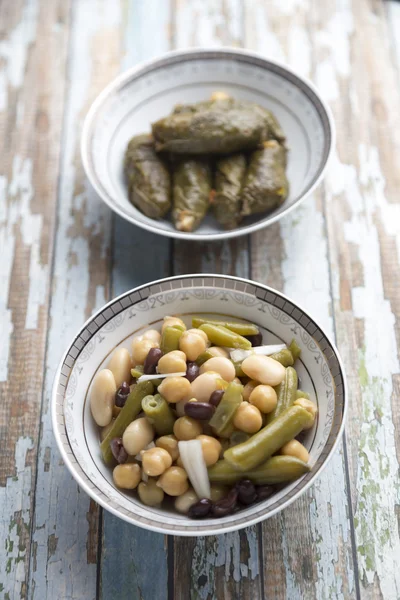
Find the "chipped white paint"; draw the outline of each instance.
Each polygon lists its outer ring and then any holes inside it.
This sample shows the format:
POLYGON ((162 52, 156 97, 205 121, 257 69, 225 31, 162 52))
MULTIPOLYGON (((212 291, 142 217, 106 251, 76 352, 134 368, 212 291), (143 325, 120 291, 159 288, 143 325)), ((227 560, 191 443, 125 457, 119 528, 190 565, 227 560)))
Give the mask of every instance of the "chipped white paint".
MULTIPOLYGON (((356 246, 359 260, 363 267, 363 286, 352 288, 352 303, 355 318, 363 321, 364 345, 360 350, 358 359, 361 393, 360 414, 361 420, 360 437, 356 442, 359 458, 355 488, 356 500, 355 521, 357 546, 359 558, 360 577, 369 584, 373 584, 377 575, 383 598, 394 599, 400 597, 400 574, 398 568, 398 558, 400 554, 399 528, 394 507, 400 504, 400 484, 398 476, 399 467, 395 447, 395 434, 391 404, 393 391, 392 374, 400 371, 394 330, 395 320, 389 301, 385 298, 381 268, 380 243, 375 219, 381 220, 385 228, 389 222, 388 216, 394 217, 395 208, 389 205, 385 197, 385 183, 379 164, 379 155, 376 148, 360 145, 358 154, 360 171, 350 164, 343 164, 337 155, 333 163, 329 183, 329 201, 336 202, 341 197, 352 199, 346 204, 350 216, 344 224, 345 241, 356 246)), ((400 237, 400 218, 389 224, 390 231, 400 237)), ((338 302, 340 297, 340 289, 334 289, 338 302)))
MULTIPOLYGON (((312 543, 314 551, 310 556, 314 562, 317 575, 313 597, 321 599, 343 598, 345 591, 351 598, 354 594, 354 574, 352 562, 348 500, 346 494, 344 459, 341 453, 336 453, 325 471, 307 495, 309 499, 309 515, 312 543), (337 570, 345 573, 345 588, 337 570)), ((284 256, 281 266, 284 293, 298 301, 321 325, 333 338, 333 325, 331 314, 330 276, 324 218, 315 194, 279 223, 284 256)), ((282 31, 269 32, 269 38, 275 37, 275 41, 271 41, 271 48, 279 48, 278 54, 271 57, 280 60, 282 50, 289 64, 305 77, 311 77, 314 51, 311 38, 304 28, 293 26, 294 22, 303 22, 306 9, 303 3, 278 3, 285 7, 284 12, 288 20, 287 24, 281 23, 282 31)), ((291 529, 283 526, 281 543, 286 575, 286 597, 291 598, 300 598, 306 593, 311 595, 311 588, 304 591, 307 584, 293 568, 293 545, 299 542, 292 537, 291 529)), ((256 278, 274 285, 273 275, 262 265, 262 252, 269 253, 261 235, 256 235, 257 243, 262 247, 257 249, 258 265, 253 269, 256 278)), ((265 49, 265 40, 259 37, 253 38, 249 28, 248 41, 255 49, 265 49)), ((269 8, 261 2, 257 6, 264 11, 264 17, 260 12, 256 18, 268 23, 269 8)), ((320 89, 325 94, 332 95, 328 85, 320 85, 320 89)), ((288 514, 296 510, 295 505, 288 514)))
MULTIPOLYGON (((90 285, 89 262, 93 240, 100 238, 100 255, 96 254, 95 261, 105 258, 109 243, 110 215, 108 210, 90 190, 77 177, 77 166, 79 162, 79 126, 93 96, 93 91, 88 86, 92 83, 98 93, 114 74, 105 68, 100 74, 93 54, 96 37, 105 32, 118 38, 121 19, 119 4, 93 1, 74 3, 69 54, 69 86, 64 126, 63 154, 61 170, 59 212, 55 251, 53 288, 50 313, 51 323, 48 344, 41 437, 39 450, 36 499, 30 578, 30 588, 33 599, 93 598, 96 594, 96 564, 87 562, 89 522, 89 498, 78 487, 65 468, 60 468, 60 459, 53 439, 48 403, 55 371, 63 349, 87 316, 88 296, 90 285), (52 535, 56 541, 50 552, 48 546, 52 535), (102 84, 99 79, 99 75, 104 77, 102 84), (98 69, 94 80, 94 68, 98 69)), ((99 283, 94 291, 97 308, 105 302, 106 295, 105 286, 99 283)))
POLYGON ((48 266, 42 264, 40 256, 43 219, 42 215, 32 213, 31 205, 34 195, 32 183, 32 162, 29 158, 24 160, 17 154, 13 159, 12 178, 8 185, 5 176, 0 179, 0 202, 2 206, 0 216, 0 246, 2 250, 2 255, 0 263, 0 278, 2 292, 0 296, 0 331, 2 342, 0 354, 0 381, 7 381, 9 352, 13 327, 11 311, 8 307, 8 302, 16 242, 16 236, 20 235, 22 244, 28 248, 30 256, 29 271, 29 291, 25 324, 25 329, 36 329, 38 324, 39 307, 45 304, 47 285, 48 266))
POLYGON ((21 19, 18 24, 5 38, 0 41, 0 63, 4 62, 2 69, 4 74, 0 79, 0 112, 6 108, 8 95, 7 86, 10 85, 14 88, 18 88, 23 83, 26 65, 29 57, 29 52, 30 46, 35 38, 37 25, 38 11, 38 0, 31 0, 23 7, 21 19))
POLYGON ((25 580, 25 572, 24 563, 26 555, 26 548, 25 544, 29 535, 30 510, 32 479, 31 467, 26 467, 26 460, 27 452, 33 449, 34 445, 32 439, 27 437, 20 437, 17 441, 15 447, 15 475, 7 478, 5 487, 0 487, 0 598, 6 598, 7 594, 10 599, 22 597, 22 593, 25 580))

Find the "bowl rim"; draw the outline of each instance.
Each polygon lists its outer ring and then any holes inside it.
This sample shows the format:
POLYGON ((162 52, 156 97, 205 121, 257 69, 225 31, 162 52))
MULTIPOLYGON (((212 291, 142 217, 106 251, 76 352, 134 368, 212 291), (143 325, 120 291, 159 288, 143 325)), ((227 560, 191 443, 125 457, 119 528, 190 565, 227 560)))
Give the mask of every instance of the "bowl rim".
POLYGON ((301 75, 281 61, 275 60, 261 53, 227 46, 222 48, 198 47, 168 51, 155 58, 141 62, 125 71, 113 79, 100 93, 93 102, 85 118, 82 130, 80 146, 81 158, 87 178, 99 197, 116 213, 125 220, 145 230, 168 238, 197 241, 213 241, 241 237, 269 226, 281 219, 302 203, 317 187, 321 183, 332 157, 336 139, 336 130, 333 115, 329 106, 321 96, 316 86, 307 78, 301 75), (96 113, 108 96, 133 76, 144 74, 150 68, 166 66, 170 59, 190 57, 198 54, 206 56, 221 55, 233 59, 237 56, 252 58, 263 63, 265 67, 274 66, 281 69, 309 89, 314 96, 313 103, 317 99, 324 114, 327 126, 325 138, 329 138, 325 161, 321 165, 319 173, 307 190, 292 204, 278 214, 241 228, 209 234, 181 232, 177 230, 164 230, 157 227, 157 220, 153 226, 145 222, 135 220, 134 215, 129 215, 116 204, 113 198, 109 197, 103 190, 91 165, 90 133, 96 119, 96 113))
MULTIPOLYGON (((348 390, 346 374, 343 362, 336 346, 330 337, 314 318, 296 302, 281 292, 261 283, 245 278, 227 275, 204 273, 196 274, 176 275, 156 280, 136 287, 113 298, 94 313, 79 329, 65 350, 56 371, 52 388, 50 405, 52 426, 57 445, 64 463, 79 486, 96 502, 106 510, 127 522, 136 526, 162 534, 183 536, 187 537, 217 535, 242 529, 268 519, 288 507, 311 487, 320 476, 336 451, 337 447, 342 440, 348 409, 348 390), (277 295, 300 309, 323 333, 333 350, 341 370, 343 381, 343 413, 341 423, 335 440, 324 461, 319 469, 302 488, 280 505, 267 514, 248 519, 245 525, 235 526, 234 521, 231 526, 219 528, 216 520, 216 526, 206 531, 184 530, 178 532, 165 527, 145 524, 141 522, 135 522, 129 515, 122 514, 97 495, 96 490, 90 488, 71 462, 68 454, 64 447, 58 427, 56 410, 57 390, 62 367, 69 350, 84 329, 111 305, 126 296, 152 286, 175 280, 183 280, 202 277, 207 278, 225 278, 250 285, 255 285, 266 291, 277 295)), ((61 411, 64 415, 64 405, 61 411)), ((86 478, 90 481, 89 477, 85 474, 86 478)))

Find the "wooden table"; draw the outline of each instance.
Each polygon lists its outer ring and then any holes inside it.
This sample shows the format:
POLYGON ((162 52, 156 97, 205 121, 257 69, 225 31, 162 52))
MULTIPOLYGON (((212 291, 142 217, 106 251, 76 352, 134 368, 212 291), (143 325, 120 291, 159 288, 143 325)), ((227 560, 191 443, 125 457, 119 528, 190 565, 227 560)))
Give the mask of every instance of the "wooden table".
POLYGON ((0 249, 0 437, 0 599, 142 599, 146 600, 269 599, 400 598, 399 477, 400 440, 399 375, 400 185, 400 3, 373 0, 2 0, 0 7, 0 249), (132 527, 103 511, 77 486, 60 459, 51 430, 49 400, 53 376, 64 348, 83 321, 109 298, 141 283, 171 274, 208 271, 245 276, 273 286, 299 301, 335 337, 347 367, 350 406, 345 441, 317 483, 287 510, 268 521, 243 531, 213 538, 171 538, 132 527), (96 95, 118 72, 170 49, 196 45, 242 45, 288 63, 301 74, 312 78, 332 108, 338 131, 336 151, 323 185, 304 204, 279 223, 250 237, 223 243, 191 245, 155 237, 127 224, 111 213, 89 188, 81 165, 79 143, 83 118, 96 95))

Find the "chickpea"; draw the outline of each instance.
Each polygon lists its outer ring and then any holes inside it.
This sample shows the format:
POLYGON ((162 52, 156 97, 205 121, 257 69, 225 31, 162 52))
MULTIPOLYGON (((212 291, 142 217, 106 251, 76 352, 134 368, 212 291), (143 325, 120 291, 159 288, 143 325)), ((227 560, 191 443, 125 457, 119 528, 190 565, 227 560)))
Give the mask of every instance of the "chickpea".
POLYGON ((155 447, 148 450, 141 451, 142 463, 142 467, 145 474, 151 477, 156 477, 160 475, 168 468, 172 465, 172 459, 168 451, 164 449, 159 447, 155 447))
POLYGON ((234 416, 233 421, 233 425, 238 429, 247 433, 256 433, 262 426, 262 416, 258 408, 244 401, 239 406, 234 416))
POLYGON ((203 456, 207 467, 212 465, 216 463, 220 456, 222 449, 221 443, 214 437, 206 435, 199 435, 196 439, 200 440, 202 447, 203 456))
POLYGON ((200 335, 205 341, 208 345, 208 341, 209 342, 207 334, 202 330, 197 328, 193 328, 188 330, 187 329, 187 333, 193 333, 197 335, 200 335))
POLYGON ((187 367, 186 362, 186 356, 183 351, 176 350, 167 353, 159 359, 157 367, 158 373, 164 374, 169 373, 186 372, 187 367))
POLYGON ((192 396, 191 389, 191 385, 189 381, 184 377, 169 377, 164 379, 158 387, 158 392, 170 403, 176 403, 189 398, 192 396))
POLYGON ((113 373, 108 369, 103 369, 97 373, 92 383, 90 395, 90 406, 92 415, 97 425, 104 427, 111 422, 113 415, 113 409, 117 388, 113 373))
POLYGON ((171 466, 160 476, 156 484, 158 487, 162 488, 164 492, 171 496, 179 496, 183 494, 188 490, 189 486, 188 479, 186 471, 182 468, 177 466, 171 466))
POLYGON ((216 502, 228 495, 229 491, 229 488, 220 484, 213 483, 210 487, 210 499, 214 502, 216 502))
POLYGON ((212 102, 217 101, 227 100, 231 97, 226 93, 221 91, 217 91, 213 92, 210 98, 210 99, 212 102))
POLYGON ((126 463, 124 464, 120 464, 115 467, 113 471, 113 479, 115 484, 118 488, 125 489, 135 489, 141 481, 141 469, 139 465, 134 463, 126 463))
POLYGON ((188 416, 184 416, 177 419, 174 424, 173 431, 178 440, 189 440, 194 439, 201 434, 203 430, 202 426, 200 422, 188 416))
POLYGON ((183 462, 180 456, 179 455, 178 459, 177 459, 175 464, 180 467, 184 468, 183 462))
MULTIPOLYGON (((229 354, 228 351, 221 347, 215 346, 213 346, 207 349, 208 353, 210 354, 214 357, 220 357, 229 358, 229 354)), ((201 330, 200 330, 198 331, 203 331, 201 330)))
POLYGON ((177 497, 174 503, 174 506, 177 511, 183 514, 187 514, 191 506, 196 503, 199 499, 198 497, 192 488, 189 488, 185 493, 177 497))
POLYGON ((183 333, 179 341, 179 346, 180 350, 184 352, 186 356, 188 361, 195 361, 198 357, 201 354, 206 351, 207 346, 207 342, 204 337, 200 332, 200 330, 192 329, 183 333))
MULTIPOLYGON (((313 416, 315 421, 316 416, 318 411, 317 406, 315 403, 310 400, 306 398, 300 398, 295 400, 294 405, 302 406, 304 408, 310 412, 313 416)), ((314 422, 308 427, 303 428, 306 429, 310 429, 314 426, 314 422)))
POLYGON ((115 419, 111 419, 113 420, 106 426, 101 429, 100 436, 101 441, 103 441, 113 426, 115 421, 115 419))
POLYGON ((143 339, 147 339, 155 342, 159 345, 161 340, 161 336, 160 332, 154 329, 150 329, 145 332, 142 336, 143 339))
POLYGON ((155 442, 156 446, 164 449, 170 454, 172 461, 176 461, 179 456, 178 439, 173 435, 165 435, 158 438, 155 442))
POLYGON ((251 392, 249 400, 250 404, 256 406, 263 414, 270 413, 276 407, 277 403, 277 395, 273 387, 266 385, 261 384, 255 387, 253 391, 251 392))
POLYGON ((149 339, 145 339, 141 336, 133 339, 132 344, 132 361, 134 365, 140 365, 144 364, 145 360, 150 349, 159 347, 159 343, 149 339))
POLYGON ((138 487, 138 494, 141 501, 148 506, 156 506, 161 504, 164 498, 164 491, 159 487, 157 487, 155 479, 148 479, 148 482, 141 482, 138 487))
POLYGON ((166 316, 163 323, 161 331, 163 333, 166 327, 176 327, 183 330, 184 331, 186 331, 186 326, 183 321, 179 318, 178 317, 166 316))
POLYGON ((191 396, 200 402, 208 402, 211 395, 214 391, 221 388, 220 382, 221 378, 220 374, 215 372, 209 372, 199 375, 191 384, 191 396))
POLYGON ((127 453, 132 456, 136 455, 148 445, 154 438, 154 430, 147 418, 143 417, 135 420, 128 425, 123 434, 122 439, 123 445, 127 453))
POLYGON ((223 380, 230 382, 235 378, 235 368, 233 364, 230 359, 222 357, 213 357, 205 362, 200 368, 200 375, 209 371, 218 373, 223 380))
POLYGON ((243 389, 242 394, 243 400, 247 401, 248 403, 251 394, 254 389, 259 385, 260 385, 258 381, 253 380, 249 380, 246 384, 243 389))
POLYGON ((286 369, 282 364, 268 356, 252 354, 243 361, 241 366, 244 373, 249 377, 258 381, 263 384, 274 386, 278 385, 284 380, 286 369))
POLYGON ((285 444, 280 450, 278 454, 292 456, 301 460, 306 463, 308 462, 309 458, 309 454, 307 450, 300 442, 294 439, 285 444))

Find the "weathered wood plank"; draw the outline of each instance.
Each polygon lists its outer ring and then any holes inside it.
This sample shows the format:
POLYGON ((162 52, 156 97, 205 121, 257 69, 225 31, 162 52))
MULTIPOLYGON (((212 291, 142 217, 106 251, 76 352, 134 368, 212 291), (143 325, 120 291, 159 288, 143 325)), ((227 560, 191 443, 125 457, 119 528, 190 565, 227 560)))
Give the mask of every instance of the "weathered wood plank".
MULTIPOLYGON (((128 524, 104 511, 100 580, 101 598, 104 600, 136 598, 146 600, 167 598, 168 578, 167 558, 168 552, 168 541, 163 535, 146 531, 128 524)), ((112 282, 112 294, 117 295, 131 288, 157 278, 168 276, 170 268, 170 242, 166 239, 141 230, 124 221, 117 216, 114 222, 114 234, 112 282)), ((139 0, 134 0, 129 3, 124 15, 124 57, 121 68, 128 68, 141 61, 163 53, 170 48, 170 4, 164 0, 153 0, 150 12, 147 5, 139 0)))
POLYGON ((79 146, 82 121, 94 97, 119 70, 121 51, 122 13, 117 4, 98 0, 86 0, 73 4, 67 80, 68 86, 64 119, 63 154, 60 166, 58 217, 52 287, 51 326, 49 331, 38 468, 35 519, 32 540, 30 583, 30 597, 36 599, 90 599, 96 597, 96 587, 99 509, 77 485, 62 463, 52 435, 49 402, 54 373, 65 346, 87 317, 107 300, 109 287, 109 250, 111 227, 111 213, 87 185, 80 158, 79 146))
POLYGON ((0 449, 0 598, 26 598, 30 549, 30 531, 33 509, 37 443, 49 297, 49 279, 55 219, 55 203, 64 93, 64 74, 69 24, 68 14, 69 2, 53 2, 51 6, 42 1, 19 1, 0 4, 0 141, 2 158, 0 168, 0 241, 1 255, 0 278, 0 449))
POLYGON ((349 377, 350 413, 347 426, 352 495, 355 517, 355 534, 358 554, 361 594, 363 598, 400 598, 400 576, 397 558, 400 554, 398 510, 400 494, 399 479, 399 407, 398 403, 399 361, 399 286, 400 210, 398 196, 398 168, 395 164, 399 149, 399 64, 395 62, 390 42, 390 31, 383 2, 358 2, 331 3, 325 2, 316 9, 315 19, 319 24, 319 35, 315 36, 315 50, 324 60, 331 74, 330 101, 339 124, 350 123, 345 135, 338 136, 337 151, 325 186, 329 249, 331 259, 335 318, 338 343, 344 357, 349 377))
MULTIPOLYGON (((325 472, 309 492, 281 514, 263 524, 264 584, 265 597, 284 598, 350 598, 356 595, 349 516, 349 504, 346 492, 346 477, 342 449, 334 458, 325 472)), ((253 278, 280 289, 301 303, 332 334, 332 327, 329 267, 322 198, 323 194, 321 189, 296 211, 271 228, 252 236, 251 266, 253 278)), ((261 1, 246 4, 246 41, 248 46, 289 64, 306 76, 312 75, 313 44, 309 32, 313 27, 309 20, 309 7, 303 3, 266 3, 261 1)))
MULTIPOLYGON (((239 532, 204 538, 174 538, 174 598, 181 600, 205 600, 213 598, 262 598, 261 568, 259 560, 259 526, 254 526, 239 532)), ((241 1, 233 0, 226 2, 185 2, 181 0, 177 5, 175 24, 175 40, 178 48, 193 45, 241 45, 243 37, 243 18, 241 1)), ((249 276, 248 257, 248 238, 240 238, 226 243, 196 244, 196 252, 193 252, 193 244, 181 242, 174 244, 174 273, 205 272, 218 272, 245 276, 249 276)))

